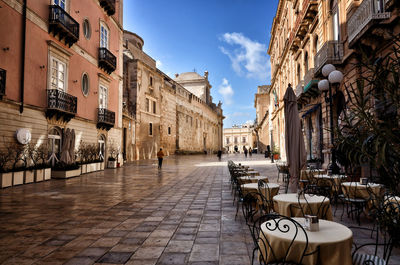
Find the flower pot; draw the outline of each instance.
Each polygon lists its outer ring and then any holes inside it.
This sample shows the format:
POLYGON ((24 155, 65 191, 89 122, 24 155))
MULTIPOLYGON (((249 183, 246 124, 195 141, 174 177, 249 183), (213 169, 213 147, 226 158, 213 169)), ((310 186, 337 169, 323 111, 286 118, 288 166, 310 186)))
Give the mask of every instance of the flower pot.
POLYGON ((44 180, 50 180, 51 178, 51 168, 45 168, 44 171, 44 180))
POLYGON ((108 161, 107 167, 110 168, 117 168, 117 161, 108 161))
POLYGON ((7 172, 9 173, 0 173, 0 177, 1 181, 0 182, 1 188, 9 187, 12 186, 12 179, 13 173, 11 172, 7 172))
POLYGON ((27 170, 25 171, 24 172, 24 184, 31 183, 33 183, 35 179, 35 170, 27 170))
POLYGON ((279 158, 279 154, 274 154, 273 156, 274 160, 278 160, 279 158))
POLYGON ((35 182, 40 182, 44 180, 45 169, 36 169, 35 172, 35 177, 34 175, 35 182))
POLYGON ((19 171, 17 172, 13 172, 13 186, 18 185, 22 185, 24 182, 24 171, 19 171))

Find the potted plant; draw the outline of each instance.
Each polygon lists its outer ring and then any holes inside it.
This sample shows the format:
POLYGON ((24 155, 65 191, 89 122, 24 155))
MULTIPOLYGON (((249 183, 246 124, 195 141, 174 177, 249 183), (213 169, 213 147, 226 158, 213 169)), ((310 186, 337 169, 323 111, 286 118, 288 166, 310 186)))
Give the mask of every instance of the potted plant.
POLYGON ((62 179, 74 177, 81 175, 81 170, 80 166, 76 163, 68 164, 62 163, 64 162, 59 162, 53 167, 52 172, 52 178, 62 178, 62 179))
POLYGON ((108 168, 117 168, 117 162, 118 148, 112 143, 110 143, 109 146, 108 151, 109 155, 107 165, 108 168))
POLYGON ((7 145, 7 147, 11 155, 12 167, 12 185, 20 185, 24 183, 24 172, 26 168, 26 166, 24 162, 25 157, 24 156, 25 151, 25 147, 19 144, 15 143, 11 143, 7 145))
POLYGON ((0 149, 0 182, 1 188, 9 187, 12 186, 12 172, 9 172, 7 165, 9 164, 11 156, 10 149, 6 148, 2 149, 0 149))
POLYGON ((274 160, 278 160, 280 156, 280 152, 279 147, 275 146, 274 147, 272 153, 274 160))

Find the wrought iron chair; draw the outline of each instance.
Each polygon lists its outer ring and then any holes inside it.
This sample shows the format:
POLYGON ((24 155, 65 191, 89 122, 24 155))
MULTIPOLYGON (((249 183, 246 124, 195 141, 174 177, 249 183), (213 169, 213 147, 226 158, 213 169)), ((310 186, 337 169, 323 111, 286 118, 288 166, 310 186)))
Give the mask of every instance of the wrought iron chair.
POLYGON ((248 192, 244 197, 242 204, 242 212, 247 224, 248 224, 253 222, 255 217, 259 212, 258 202, 261 194, 257 192, 248 192))
POLYGON ((315 255, 319 255, 319 248, 309 251, 308 236, 302 225, 293 219, 285 216, 272 214, 267 216, 263 221, 264 225, 260 222, 255 224, 259 230, 259 234, 257 242, 257 248, 259 251, 260 264, 302 264, 304 257, 315 255), (287 244, 280 244, 276 245, 268 239, 268 232, 290 233, 293 236, 287 244), (302 241, 302 245, 294 244, 296 240, 302 241), (285 254, 281 255, 277 255, 278 251, 285 254), (269 220, 265 223, 265 219, 269 220), (298 253, 298 255, 294 255, 294 253, 298 253))
MULTIPOLYGON (((359 226, 361 222, 360 219, 361 213, 363 213, 367 205, 368 201, 368 199, 358 196, 357 191, 357 182, 350 182, 352 183, 349 187, 347 186, 342 186, 343 190, 344 197, 344 201, 346 205, 347 215, 353 219, 353 212, 355 215, 356 220, 357 222, 359 226)), ((343 211, 341 219, 344 213, 344 208, 343 211)))
POLYGON ((273 204, 272 191, 269 187, 267 182, 263 180, 258 180, 258 191, 260 195, 262 207, 262 209, 266 214, 271 213, 274 211, 273 204), (264 194, 265 192, 265 196, 264 194))
POLYGON ((301 211, 301 216, 304 217, 305 215, 309 215, 318 216, 319 219, 327 219, 327 215, 329 208, 329 204, 325 203, 329 198, 324 196, 322 201, 318 206, 316 210, 312 208, 309 202, 309 198, 313 196, 319 196, 317 195, 304 193, 304 200, 306 202, 302 204, 300 200, 302 199, 302 197, 298 196, 298 204, 291 204, 290 207, 291 216, 295 218, 295 212, 301 211))

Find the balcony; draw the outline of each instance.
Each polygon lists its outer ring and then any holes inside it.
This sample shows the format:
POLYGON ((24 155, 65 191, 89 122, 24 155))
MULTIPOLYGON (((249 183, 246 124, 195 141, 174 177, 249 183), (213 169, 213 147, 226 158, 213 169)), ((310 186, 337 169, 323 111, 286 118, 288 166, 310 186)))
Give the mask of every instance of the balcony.
POLYGON ((111 16, 115 14, 115 0, 99 0, 100 6, 106 11, 109 16, 111 16))
POLYGON ((99 68, 101 68, 109 74, 111 74, 116 68, 116 57, 106 48, 99 48, 99 68))
POLYGON ((66 122, 68 122, 74 117, 77 112, 77 98, 62 91, 55 89, 47 89, 47 106, 46 117, 50 119, 55 116, 57 120, 62 119, 66 122))
POLYGON ((310 68, 304 77, 303 85, 300 93, 298 94, 296 90, 296 95, 298 99, 298 103, 305 104, 303 103, 308 103, 311 98, 314 98, 320 94, 319 90, 318 89, 318 81, 319 81, 315 76, 315 72, 314 68, 310 68))
POLYGON ((114 126, 115 122, 115 112, 109 110, 104 108, 98 108, 98 113, 97 128, 102 129, 109 130, 114 126))
POLYGON ((299 97, 303 92, 304 81, 302 80, 301 79, 296 87, 294 92, 295 92, 296 97, 299 97))
POLYGON ((6 70, 0 68, 0 99, 5 95, 6 83, 6 70))
POLYGON ((364 0, 357 9, 354 13, 349 19, 347 24, 348 28, 348 37, 349 45, 351 46, 366 32, 376 23, 382 20, 390 18, 390 12, 385 12, 384 5, 389 1, 383 2, 378 2, 375 0, 364 0))
POLYGON ((50 5, 49 20, 49 33, 53 33, 55 37, 57 34, 60 40, 60 41, 64 40, 66 45, 70 47, 76 42, 78 41, 79 37, 79 23, 77 22, 67 13, 61 7, 57 5, 50 5))
POLYGON ((314 71, 315 75, 317 75, 321 69, 325 64, 340 64, 342 63, 343 55, 343 44, 342 44, 337 41, 328 41, 324 43, 324 44, 321 48, 317 53, 314 59, 315 64, 314 71))

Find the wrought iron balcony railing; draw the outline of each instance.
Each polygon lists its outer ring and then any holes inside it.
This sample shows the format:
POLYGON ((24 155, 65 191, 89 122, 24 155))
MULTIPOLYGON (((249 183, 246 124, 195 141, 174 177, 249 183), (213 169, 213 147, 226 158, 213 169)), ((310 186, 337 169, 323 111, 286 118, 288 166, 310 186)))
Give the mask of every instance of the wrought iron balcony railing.
POLYGON ((328 41, 324 43, 324 44, 321 48, 317 53, 314 59, 314 69, 316 74, 324 65, 329 63, 332 64, 338 64, 342 63, 343 55, 343 44, 342 44, 337 41, 328 41))
POLYGON ((64 9, 57 5, 50 5, 49 20, 49 32, 54 34, 55 36, 58 35, 59 39, 62 40, 64 39, 66 44, 70 47, 76 42, 78 41, 79 37, 79 23, 72 18, 64 9))
POLYGON ((111 16, 115 14, 115 0, 99 0, 100 4, 101 7, 106 11, 109 16, 111 16))
POLYGON ((382 0, 378 1, 374 0, 364 0, 357 9, 354 13, 349 19, 347 24, 348 30, 348 40, 350 44, 354 44, 355 41, 360 38, 361 35, 365 33, 372 24, 377 21, 390 18, 390 12, 386 12, 385 6, 387 1, 382 0))
POLYGON ((104 69, 108 74, 111 74, 116 68, 116 57, 106 48, 99 48, 99 67, 104 69))
POLYGON ((115 112, 109 110, 104 108, 98 108, 98 116, 97 127, 100 128, 108 130, 112 128, 114 126, 115 122, 115 112))
POLYGON ((76 114, 77 112, 77 97, 71 95, 59 90, 55 89, 49 89, 47 90, 48 100, 48 109, 52 109, 72 114, 76 114))
POLYGON ((6 70, 0 68, 0 98, 5 95, 6 83, 6 70))

